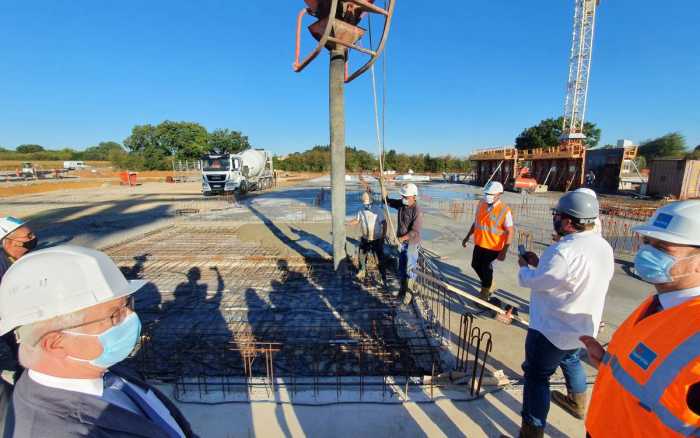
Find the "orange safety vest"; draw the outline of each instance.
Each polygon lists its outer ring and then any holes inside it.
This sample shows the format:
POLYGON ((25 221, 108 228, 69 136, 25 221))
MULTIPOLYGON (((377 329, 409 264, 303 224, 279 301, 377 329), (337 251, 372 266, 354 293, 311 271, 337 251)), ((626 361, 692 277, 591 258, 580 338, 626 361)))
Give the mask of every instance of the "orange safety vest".
POLYGON ((502 201, 497 202, 490 211, 486 202, 482 201, 478 204, 475 220, 475 230, 474 228, 475 243, 478 247, 495 251, 501 251, 504 247, 506 243, 505 227, 504 225, 506 217, 510 210, 502 201))
POLYGON ((689 409, 687 402, 688 391, 691 385, 700 382, 700 298, 691 299, 677 306, 656 313, 639 320, 646 313, 653 301, 650 297, 617 329, 599 368, 586 420, 586 428, 592 438, 700 436, 700 416, 689 409))

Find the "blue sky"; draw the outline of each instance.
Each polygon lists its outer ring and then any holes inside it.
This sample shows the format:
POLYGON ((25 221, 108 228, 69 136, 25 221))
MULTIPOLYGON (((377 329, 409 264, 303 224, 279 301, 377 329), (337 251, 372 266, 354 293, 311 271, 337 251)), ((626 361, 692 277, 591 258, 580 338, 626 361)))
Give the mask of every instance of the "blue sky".
MULTIPOLYGON (((328 56, 324 53, 301 74, 291 72, 295 18, 304 3, 300 0, 155 1, 5 0, 0 5, 0 145, 11 148, 23 143, 37 143, 53 148, 68 146, 82 148, 107 140, 123 141, 135 124, 158 123, 166 119, 196 121, 209 128, 229 128, 244 131, 255 145, 282 154, 328 142, 327 99, 328 56)), ((474 148, 511 144, 522 128, 562 113, 574 0, 540 0, 536 2, 513 0, 426 2, 399 0, 387 54, 387 147, 410 153, 424 152, 466 155, 474 148), (415 8, 430 2, 441 6, 415 8)), ((648 0, 603 0, 599 9, 587 117, 602 128, 604 144, 624 137, 637 141, 679 130, 692 146, 700 144, 700 50, 697 45, 700 4, 697 0, 652 1, 648 0)), ((369 74, 346 88, 347 142, 375 152, 369 74)), ((304 35, 306 49, 312 45, 311 37, 304 35)))

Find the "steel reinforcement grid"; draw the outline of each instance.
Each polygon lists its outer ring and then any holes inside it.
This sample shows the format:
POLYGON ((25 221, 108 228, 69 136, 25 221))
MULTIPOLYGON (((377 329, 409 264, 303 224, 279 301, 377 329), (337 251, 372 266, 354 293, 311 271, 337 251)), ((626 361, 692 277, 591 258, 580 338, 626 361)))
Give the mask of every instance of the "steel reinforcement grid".
MULTIPOLYGON (((426 331, 420 316, 400 305, 392 294, 373 280, 361 285, 350 272, 341 275, 334 272, 330 260, 319 257, 281 255, 277 249, 238 239, 236 227, 215 227, 210 224, 178 223, 106 249, 128 278, 147 279, 147 285, 136 294, 136 309, 142 321, 142 338, 129 363, 150 379, 175 383, 178 392, 233 391, 261 384, 272 385, 278 378, 290 382, 306 382, 318 388, 324 385, 386 386, 387 379, 409 382, 443 371, 442 342, 434 332, 426 331)), ((394 273, 389 269, 390 288, 397 284, 394 273)))

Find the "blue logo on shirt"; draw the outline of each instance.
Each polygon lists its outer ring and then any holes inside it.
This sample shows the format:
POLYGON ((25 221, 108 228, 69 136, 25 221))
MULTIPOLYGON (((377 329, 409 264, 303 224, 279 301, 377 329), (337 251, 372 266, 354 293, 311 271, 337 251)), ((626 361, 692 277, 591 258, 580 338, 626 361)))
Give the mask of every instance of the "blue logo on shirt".
POLYGON ((643 369, 647 370, 648 368, 653 362, 657 357, 657 354, 644 344, 640 342, 634 349, 629 356, 629 358, 643 369))
POLYGON ((663 213, 659 213, 657 217, 653 224, 653 226, 665 229, 669 226, 670 223, 673 218, 673 216, 668 214, 663 213))

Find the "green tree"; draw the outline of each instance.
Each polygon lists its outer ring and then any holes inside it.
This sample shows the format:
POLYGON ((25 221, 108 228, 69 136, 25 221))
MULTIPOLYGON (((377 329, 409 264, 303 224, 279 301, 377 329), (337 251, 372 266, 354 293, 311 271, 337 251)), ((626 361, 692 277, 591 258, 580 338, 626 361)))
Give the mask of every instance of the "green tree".
MULTIPOLYGON (((562 135, 563 117, 555 119, 551 118, 543 120, 537 125, 533 126, 522 131, 515 141, 516 148, 520 150, 527 150, 531 149, 556 146, 560 143, 560 139, 562 135)), ((584 122, 584 128, 583 132, 586 137, 584 141, 587 148, 594 148, 600 141, 601 131, 594 123, 588 122, 584 122)))
POLYGON ((643 141, 639 148, 639 153, 645 157, 649 161, 655 158, 668 157, 682 157, 686 152, 686 144, 685 139, 679 132, 673 132, 652 140, 643 141))
POLYGON ((241 132, 227 129, 217 129, 207 135, 207 147, 209 151, 220 153, 237 153, 251 147, 248 140, 248 137, 243 135, 241 132))
POLYGON ((121 144, 113 141, 108 141, 106 142, 100 142, 98 145, 86 148, 83 152, 82 157, 83 160, 103 161, 110 160, 110 153, 114 150, 118 151, 125 152, 121 144))
POLYGON ((45 148, 39 145, 35 144, 24 144, 17 147, 16 151, 20 153, 32 153, 41 152, 45 151, 45 148))
POLYGON ((165 121, 157 126, 155 132, 155 137, 159 147, 158 149, 167 155, 176 157, 178 159, 199 159, 206 152, 207 146, 208 133, 204 127, 197 123, 189 122, 179 122, 165 121))

